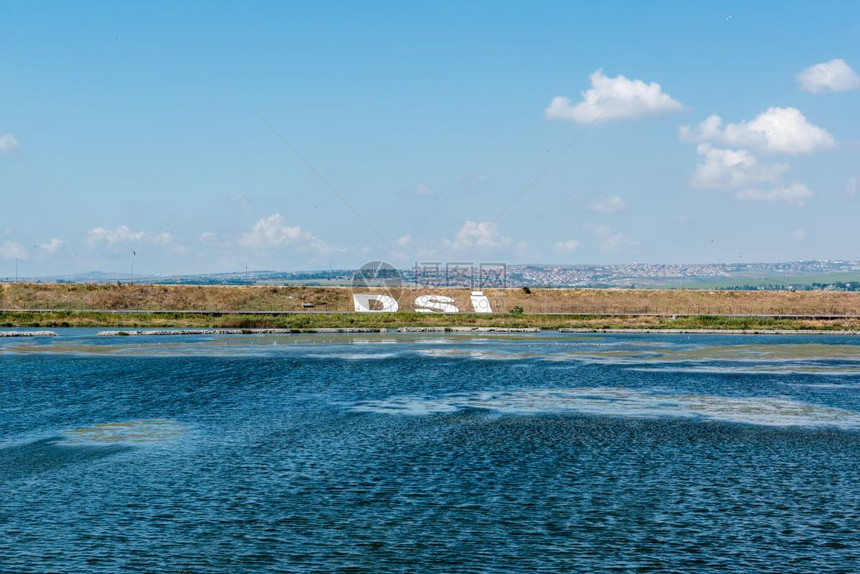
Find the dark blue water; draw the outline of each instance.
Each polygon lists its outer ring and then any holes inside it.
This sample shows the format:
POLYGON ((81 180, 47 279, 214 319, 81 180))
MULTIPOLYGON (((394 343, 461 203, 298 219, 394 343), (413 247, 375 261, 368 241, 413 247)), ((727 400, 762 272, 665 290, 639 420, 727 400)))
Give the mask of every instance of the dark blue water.
POLYGON ((93 331, 66 331, 57 339, 0 341, 0 572, 498 571, 689 570, 772 571, 857 571, 860 567, 860 339, 855 337, 777 336, 532 335, 528 336, 336 335, 96 338, 93 331))

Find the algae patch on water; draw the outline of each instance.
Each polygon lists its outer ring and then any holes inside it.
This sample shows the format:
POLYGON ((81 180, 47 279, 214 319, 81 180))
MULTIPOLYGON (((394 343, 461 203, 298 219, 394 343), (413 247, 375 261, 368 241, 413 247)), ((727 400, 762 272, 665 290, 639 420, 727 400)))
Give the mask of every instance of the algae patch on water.
POLYGON ((177 438, 187 432, 187 428, 175 420, 167 419, 140 419, 122 422, 100 423, 87 427, 67 430, 62 433, 65 445, 79 446, 106 445, 137 445, 160 444, 177 438))
POLYGON ((448 414, 468 409, 473 409, 518 416, 538 416, 548 414, 573 414, 625 418, 680 418, 779 427, 828 427, 846 430, 860 429, 860 413, 778 397, 738 397, 636 390, 618 387, 584 387, 580 388, 527 389, 449 394, 435 398, 412 396, 397 396, 382 400, 363 401, 352 406, 351 411, 385 414, 416 415, 448 414))

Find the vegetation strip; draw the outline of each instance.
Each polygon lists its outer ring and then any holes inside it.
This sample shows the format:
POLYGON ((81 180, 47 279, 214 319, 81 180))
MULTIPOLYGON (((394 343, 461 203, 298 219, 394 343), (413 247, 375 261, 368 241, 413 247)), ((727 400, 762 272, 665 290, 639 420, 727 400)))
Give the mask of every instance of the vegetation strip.
POLYGON ((180 313, 165 313, 161 314, 135 313, 116 315, 99 312, 57 312, 46 313, 0 312, 0 327, 23 328, 91 327, 123 331, 136 330, 175 329, 179 330, 212 329, 247 331, 278 330, 285 332, 361 332, 359 330, 393 330, 437 331, 483 328, 501 330, 522 329, 643 330, 656 330, 773 331, 860 331, 860 319, 778 319, 758 317, 723 317, 708 315, 684 317, 657 317, 650 315, 615 317, 578 315, 444 314, 396 313, 366 313, 267 315, 188 315, 180 313))

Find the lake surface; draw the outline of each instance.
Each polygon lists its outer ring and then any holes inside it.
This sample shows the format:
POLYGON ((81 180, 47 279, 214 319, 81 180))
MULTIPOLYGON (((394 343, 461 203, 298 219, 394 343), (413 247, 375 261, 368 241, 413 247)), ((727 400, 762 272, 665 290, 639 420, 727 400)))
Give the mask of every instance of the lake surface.
POLYGON ((96 338, 94 330, 76 329, 52 339, 0 340, 0 572, 488 571, 583 571, 604 570, 857 571, 860 567, 860 338, 827 336, 535 335, 266 335, 96 338))

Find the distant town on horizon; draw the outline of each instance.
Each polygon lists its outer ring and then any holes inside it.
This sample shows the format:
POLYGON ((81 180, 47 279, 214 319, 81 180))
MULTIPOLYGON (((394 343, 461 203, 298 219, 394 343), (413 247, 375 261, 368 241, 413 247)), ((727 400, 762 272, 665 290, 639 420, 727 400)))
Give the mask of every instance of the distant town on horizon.
MULTIPOLYGON (((540 264, 494 264, 501 267, 499 280, 507 287, 592 288, 663 288, 809 290, 860 291, 860 261, 813 260, 775 263, 731 263, 663 264, 636 263, 603 265, 578 264, 564 265, 540 264)), ((18 281, 62 283, 130 283, 208 285, 261 285, 284 284, 318 286, 341 286, 351 284, 356 269, 331 269, 294 271, 246 270, 233 272, 180 275, 159 275, 145 274, 133 276, 129 273, 95 272, 49 277, 3 277, 2 282, 18 281)), ((447 287, 480 287, 478 263, 416 262, 414 266, 400 270, 403 283, 447 287)))

